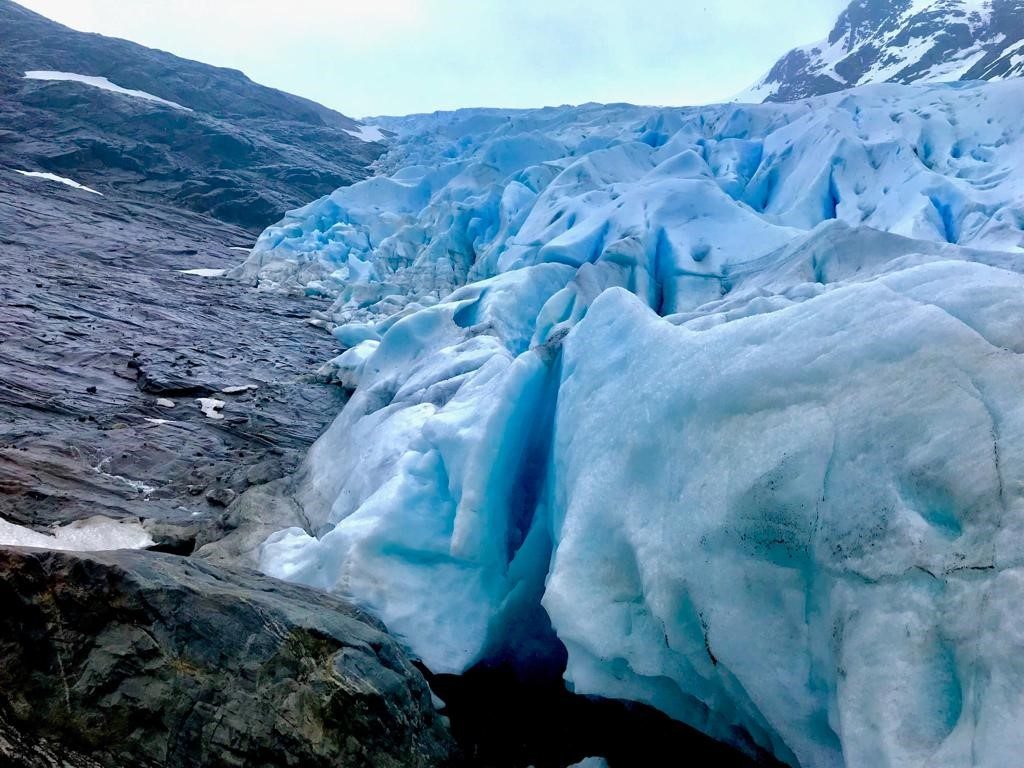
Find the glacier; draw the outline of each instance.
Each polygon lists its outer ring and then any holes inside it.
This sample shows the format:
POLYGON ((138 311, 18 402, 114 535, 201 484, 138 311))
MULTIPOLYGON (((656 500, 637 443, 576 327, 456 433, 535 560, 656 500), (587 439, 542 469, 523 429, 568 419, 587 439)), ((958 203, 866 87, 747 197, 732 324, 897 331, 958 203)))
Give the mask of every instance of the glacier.
POLYGON ((257 552, 265 573, 352 596, 378 614, 434 672, 458 672, 496 658, 525 666, 563 662, 566 683, 578 692, 643 702, 751 753, 764 749, 792 766, 1007 766, 1024 750, 1024 618, 1024 403, 1018 393, 1024 370, 1024 82, 879 85, 794 103, 673 108, 597 105, 529 110, 472 110, 371 120, 392 137, 374 176, 299 209, 265 232, 236 276, 257 281, 260 288, 331 296, 334 305, 312 320, 332 330, 343 352, 322 369, 353 396, 305 460, 295 491, 310 526, 275 532, 257 552))

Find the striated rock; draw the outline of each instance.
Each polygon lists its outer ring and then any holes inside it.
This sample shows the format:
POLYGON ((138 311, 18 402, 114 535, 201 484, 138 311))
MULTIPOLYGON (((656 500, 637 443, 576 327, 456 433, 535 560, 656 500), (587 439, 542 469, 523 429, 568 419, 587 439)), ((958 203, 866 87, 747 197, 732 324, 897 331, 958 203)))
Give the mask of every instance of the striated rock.
POLYGON ((330 335, 299 321, 313 309, 327 307, 323 300, 261 294, 230 281, 180 274, 179 270, 195 265, 230 266, 243 258, 232 246, 252 241, 248 233, 201 215, 110 195, 99 197, 59 184, 29 179, 0 170, 0 302, 5 308, 0 339, 0 518, 38 530, 100 515, 115 519, 145 519, 159 545, 177 552, 188 551, 187 541, 217 522, 203 494, 211 487, 226 487, 237 493, 288 474, 345 401, 345 392, 314 380, 316 368, 338 350, 330 335), (193 401, 239 382, 260 383, 257 391, 231 397, 225 419, 207 419, 193 401), (202 394, 184 387, 169 395, 173 382, 203 385, 202 394), (238 344, 244 328, 246 344, 238 344))
POLYGON ((428 685, 379 623, 339 599, 248 573, 157 553, 127 552, 81 555, 33 550, 1 549, 0 560, 0 763, 18 766, 158 765, 163 766, 437 766, 451 764, 454 750, 444 720, 435 712, 428 685))

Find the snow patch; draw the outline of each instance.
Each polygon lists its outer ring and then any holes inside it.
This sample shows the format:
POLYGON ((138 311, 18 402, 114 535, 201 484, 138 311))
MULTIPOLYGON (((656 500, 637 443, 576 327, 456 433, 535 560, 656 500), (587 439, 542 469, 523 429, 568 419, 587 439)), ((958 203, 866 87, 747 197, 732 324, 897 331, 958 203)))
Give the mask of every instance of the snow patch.
POLYGON ((89 519, 50 529, 50 533, 42 533, 0 518, 0 546, 26 547, 56 550, 85 552, 130 549, 145 549, 156 544, 139 522, 117 521, 100 515, 89 519))
POLYGON ((226 405, 225 401, 213 398, 197 398, 196 401, 202 413, 207 417, 214 420, 220 420, 224 418, 221 412, 226 405))
MULTIPOLYGON (((992 63, 1009 58, 1011 48, 1006 47, 1007 35, 993 25, 994 7, 991 0, 914 0, 905 4, 891 4, 888 14, 872 31, 860 29, 861 34, 854 36, 847 31, 830 44, 827 40, 794 49, 785 55, 767 75, 732 101, 764 100, 783 93, 783 99, 825 90, 815 79, 821 76, 831 77, 844 88, 886 82, 905 82, 928 83, 957 81, 967 75, 976 64, 988 57, 992 63), (953 35, 948 31, 966 23, 970 36, 953 35), (922 70, 921 63, 928 56, 936 62, 922 70), (772 77, 774 71, 781 71, 780 80, 772 77)), ((863 3, 851 5, 847 23, 860 27, 864 23, 855 21, 868 7, 872 13, 886 10, 882 6, 863 3)))
POLYGON ((113 83, 105 77, 91 76, 59 71, 29 71, 24 74, 24 79, 58 82, 75 82, 107 91, 159 104, 183 111, 192 112, 193 110, 175 102, 167 100, 143 91, 124 88, 113 83))
POLYGON ((26 177, 41 179, 60 183, 73 188, 101 196, 103 196, 103 194, 87 186, 81 184, 71 179, 46 172, 36 172, 14 169, 16 173, 26 177))
POLYGON ((224 277, 228 271, 227 269, 211 268, 193 268, 195 269, 178 270, 176 271, 180 274, 203 277, 215 278, 224 277))
POLYGON ((379 127, 370 125, 360 125, 357 130, 351 130, 345 129, 346 133, 364 142, 370 143, 377 142, 385 142, 387 137, 382 132, 379 127))

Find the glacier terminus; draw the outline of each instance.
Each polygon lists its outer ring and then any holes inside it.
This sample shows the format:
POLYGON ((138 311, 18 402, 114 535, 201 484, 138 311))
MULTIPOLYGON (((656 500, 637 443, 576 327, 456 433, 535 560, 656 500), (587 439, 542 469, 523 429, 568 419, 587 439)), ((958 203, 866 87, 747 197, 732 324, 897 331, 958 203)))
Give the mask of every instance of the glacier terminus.
POLYGON ((376 612, 435 672, 461 672, 489 659, 529 664, 558 645, 568 652, 565 681, 576 692, 644 702, 721 740, 800 766, 1008 766, 1024 751, 1024 613, 1024 357, 1024 82, 872 86, 791 103, 674 109, 591 105, 523 111, 469 110, 373 121, 393 136, 374 176, 301 208, 264 232, 239 274, 267 289, 331 296, 334 306, 318 316, 346 350, 324 369, 355 393, 306 460, 295 495, 311 525, 270 535, 255 554, 265 573, 353 597, 376 612))

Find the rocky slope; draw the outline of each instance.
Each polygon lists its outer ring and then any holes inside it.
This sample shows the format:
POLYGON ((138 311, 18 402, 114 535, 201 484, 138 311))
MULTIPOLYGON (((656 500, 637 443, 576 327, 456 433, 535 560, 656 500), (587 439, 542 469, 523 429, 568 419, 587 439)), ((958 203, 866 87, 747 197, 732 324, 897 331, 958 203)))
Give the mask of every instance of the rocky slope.
MULTIPOLYGON (((336 343, 320 329, 302 322, 323 300, 260 294, 217 276, 242 260, 259 226, 294 204, 360 177, 382 147, 352 137, 361 127, 319 105, 255 85, 241 74, 190 62, 126 42, 74 32, 0 0, 0 305, 0 541, 78 547, 148 546, 183 554, 224 535, 239 522, 238 494, 285 477, 344 402, 345 394, 315 374, 336 343)), ((455 753, 423 678, 381 626, 343 602, 207 563, 146 551, 89 556, 8 550, 0 556, 0 764, 24 767, 124 765, 442 765, 455 753)))
POLYGON ((176 205, 257 231, 287 210, 361 178, 384 147, 357 137, 362 127, 348 117, 310 101, 253 83, 241 72, 209 66, 121 40, 77 32, 31 12, 9 0, 0 0, 0 154, 6 168, 71 175, 94 189, 176 205), (64 73, 64 79, 33 79, 25 76, 32 73, 64 73), (103 87, 108 83, 136 94, 127 94, 103 87), (66 78, 67 74, 94 78, 88 82, 66 78))
POLYGON ((839 18, 833 30, 825 40, 790 51, 777 62, 763 79, 734 100, 748 102, 794 100, 833 92, 861 85, 885 82, 901 83, 970 80, 996 80, 1024 75, 1024 0, 854 0, 839 18))

